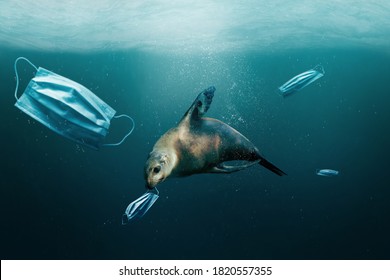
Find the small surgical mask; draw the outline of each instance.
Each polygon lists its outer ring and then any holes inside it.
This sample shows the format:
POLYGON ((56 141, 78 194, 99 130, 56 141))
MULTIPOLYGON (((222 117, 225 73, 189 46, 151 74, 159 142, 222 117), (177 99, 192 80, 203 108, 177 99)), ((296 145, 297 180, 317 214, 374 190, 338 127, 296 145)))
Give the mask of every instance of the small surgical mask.
POLYGON ((83 86, 67 78, 40 67, 38 68, 27 59, 23 57, 16 58, 14 66, 16 77, 16 84, 15 95, 16 101, 15 106, 25 113, 55 132, 75 142, 92 148, 97 150, 102 146, 119 146, 133 132, 135 125, 134 120, 130 117, 126 115, 115 115, 116 111, 99 98, 92 92, 83 86), (104 138, 108 134, 111 118, 127 118, 132 122, 132 126, 129 132, 118 143, 108 144, 103 144, 104 138), (30 64, 36 71, 36 75, 30 81, 20 99, 18 95, 19 78, 17 70, 17 64, 19 60, 24 60, 30 64))
POLYGON ((314 67, 314 68, 295 76, 281 86, 279 88, 279 92, 280 91, 283 97, 285 97, 302 89, 320 78, 324 76, 325 72, 323 67, 320 65, 318 65, 314 67))

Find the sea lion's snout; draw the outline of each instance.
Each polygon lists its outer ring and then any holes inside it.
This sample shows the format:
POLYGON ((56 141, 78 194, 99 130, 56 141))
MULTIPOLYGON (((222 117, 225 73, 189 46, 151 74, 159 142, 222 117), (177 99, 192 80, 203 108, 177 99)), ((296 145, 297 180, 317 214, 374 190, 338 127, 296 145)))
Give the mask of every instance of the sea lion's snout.
POLYGON ((147 173, 146 179, 146 183, 145 185, 147 189, 151 190, 161 181, 160 178, 157 177, 153 172, 153 171, 148 174, 147 173))
POLYGON ((145 185, 147 189, 151 190, 158 184, 164 181, 165 179, 166 178, 162 176, 157 178, 155 177, 157 176, 154 176, 147 178, 147 181, 145 185))

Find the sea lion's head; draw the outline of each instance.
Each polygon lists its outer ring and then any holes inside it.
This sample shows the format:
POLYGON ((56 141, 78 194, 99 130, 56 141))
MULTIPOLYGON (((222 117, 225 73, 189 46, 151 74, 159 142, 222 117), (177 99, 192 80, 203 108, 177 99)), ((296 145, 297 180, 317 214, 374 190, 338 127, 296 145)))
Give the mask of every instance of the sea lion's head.
POLYGON ((144 175, 146 182, 146 186, 148 189, 152 189, 158 184, 166 179, 170 175, 172 170, 172 166, 168 154, 163 152, 162 153, 158 152, 151 152, 146 162, 144 169, 144 175))

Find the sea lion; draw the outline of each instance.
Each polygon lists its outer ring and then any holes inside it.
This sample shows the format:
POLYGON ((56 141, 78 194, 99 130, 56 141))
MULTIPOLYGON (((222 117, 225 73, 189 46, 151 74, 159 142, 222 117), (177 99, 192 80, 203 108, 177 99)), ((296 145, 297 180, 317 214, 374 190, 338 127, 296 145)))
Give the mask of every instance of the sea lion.
POLYGON ((165 133, 156 143, 145 164, 144 173, 147 188, 152 189, 159 183, 170 177, 180 177, 200 173, 230 173, 238 171, 258 163, 276 174, 280 176, 287 174, 262 157, 258 149, 244 136, 236 130, 223 122, 215 119, 202 117, 210 107, 215 91, 215 87, 211 86, 200 93, 191 106, 184 115, 178 125, 165 133), (225 163, 229 161, 246 161, 246 163, 236 166, 230 166, 225 163))

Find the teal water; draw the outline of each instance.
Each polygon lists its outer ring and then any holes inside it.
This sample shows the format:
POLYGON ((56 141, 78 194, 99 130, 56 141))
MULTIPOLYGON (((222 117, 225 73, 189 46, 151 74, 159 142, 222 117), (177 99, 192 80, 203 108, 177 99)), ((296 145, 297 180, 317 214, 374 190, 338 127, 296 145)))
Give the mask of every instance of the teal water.
MULTIPOLYGON (((168 47, 157 51, 142 33, 124 35, 144 40, 141 45, 118 48, 114 45, 95 45, 89 52, 76 33, 74 47, 64 38, 56 37, 54 47, 39 45, 31 38, 21 36, 23 28, 16 30, 14 43, 3 29, 0 38, 4 45, 0 47, 1 117, 0 205, 1 209, 0 259, 388 259, 390 246, 389 161, 390 123, 388 77, 390 70, 389 37, 385 38, 386 29, 378 30, 366 42, 358 35, 389 20, 379 17, 378 21, 355 29, 362 33, 353 33, 338 42, 326 32, 331 25, 323 25, 326 44, 318 46, 313 32, 294 34, 308 44, 289 46, 277 40, 266 46, 261 45, 255 28, 251 29, 243 18, 237 17, 238 25, 225 27, 248 38, 242 48, 225 32, 219 35, 192 30, 193 37, 199 36, 203 45, 213 41, 212 48, 184 51, 158 37, 157 43, 168 47), (257 166, 229 175, 208 174, 168 180, 159 186, 160 198, 141 221, 121 226, 121 217, 128 204, 144 192, 143 166, 154 143, 162 134, 177 123, 199 92, 211 85, 216 87, 215 97, 207 116, 219 119, 234 127, 250 139, 270 161, 286 172, 289 176, 279 177, 257 166), (15 76, 12 63, 19 56, 26 56, 34 63, 85 85, 120 113, 130 114, 136 121, 136 130, 122 146, 95 151, 78 145, 52 132, 14 107, 15 76), (277 93, 277 88, 293 76, 313 67, 320 63, 325 69, 325 76, 302 90, 285 99, 277 93), (330 178, 317 176, 315 172, 319 167, 340 170, 340 176, 330 178), (224 47, 218 50, 218 39, 224 39, 224 47), (251 36, 257 39, 248 46, 251 36)), ((111 126, 107 142, 115 142, 128 130, 129 124, 124 120, 114 120, 111 126)), ((35 74, 27 64, 20 65, 21 90, 35 74)), ((362 12, 355 11, 343 26, 354 26, 362 12)), ((287 22, 275 20, 281 31, 299 20, 293 17, 287 22)), ((47 29, 48 38, 53 38, 51 32, 60 28, 59 24, 47 29)), ((134 15, 147 7, 128 7, 134 15)), ((156 6, 151 12, 163 14, 163 7, 156 6)), ((0 20, 12 25, 2 10, 0 20)), ((157 23, 146 17, 143 27, 157 23)), ((186 36, 176 33, 176 41, 185 40, 186 36)), ((384 13, 390 9, 385 1, 381 9, 384 13)), ((212 26, 220 26, 224 21, 220 18, 212 26)), ((379 14, 365 13, 369 18, 379 14)), ((305 11, 311 6, 298 6, 305 11)), ((73 30, 82 29, 82 22, 73 30)))

